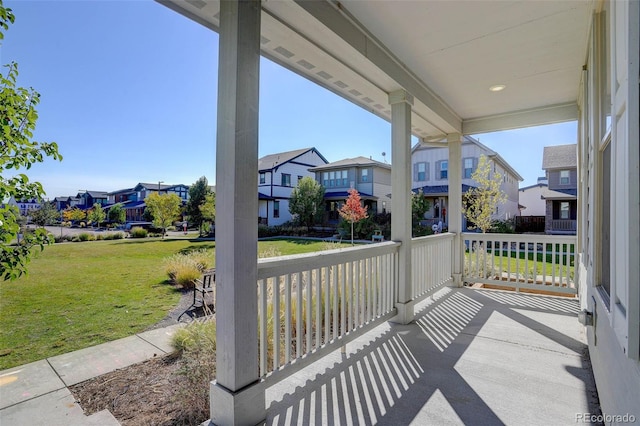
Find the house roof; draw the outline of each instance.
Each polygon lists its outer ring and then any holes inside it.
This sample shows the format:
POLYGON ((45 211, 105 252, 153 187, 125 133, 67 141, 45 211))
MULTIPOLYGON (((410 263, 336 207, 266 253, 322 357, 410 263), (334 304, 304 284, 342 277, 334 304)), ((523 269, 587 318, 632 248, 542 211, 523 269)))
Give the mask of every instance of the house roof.
POLYGON ((577 144, 567 144, 569 145, 546 146, 543 151, 543 160, 542 169, 547 170, 551 169, 570 168, 577 168, 577 144))
MULTIPOLYGON (((448 194, 449 190, 449 185, 437 185, 433 186, 424 186, 415 188, 411 191, 416 193, 421 189, 424 195, 444 195, 448 194)), ((466 193, 466 192, 473 187, 462 183, 462 193, 466 193)))
MULTIPOLYGON (((349 193, 346 191, 334 191, 332 192, 325 192, 324 197, 325 199, 334 198, 345 199, 349 197, 349 193)), ((378 197, 373 196, 373 195, 361 192, 359 192, 360 197, 362 198, 373 199, 377 199, 378 197)))
POLYGON ((577 189, 563 190, 552 190, 545 187, 542 191, 541 198, 548 200, 577 200, 577 189))
POLYGON ((84 193, 88 193, 92 198, 106 198, 108 193, 105 191, 88 190, 78 193, 77 197, 81 198, 84 193))
POLYGON ((519 188, 519 191, 523 191, 534 188, 548 187, 548 184, 544 183, 538 183, 536 184, 521 188, 519 188))
POLYGON ((349 158, 341 160, 323 165, 314 167, 309 169, 309 170, 314 172, 339 168, 352 167, 358 167, 375 166, 387 169, 391 169, 391 165, 387 163, 383 163, 372 159, 360 156, 353 158, 349 158))
POLYGON ((261 171, 272 170, 280 166, 285 163, 289 162, 301 156, 310 151, 315 152, 326 164, 327 160, 313 147, 295 150, 267 155, 263 157, 258 160, 258 170, 261 171))
POLYGON ((125 188, 127 189, 122 189, 110 192, 106 195, 112 195, 126 193, 130 193, 135 192, 135 189, 133 188, 125 188))

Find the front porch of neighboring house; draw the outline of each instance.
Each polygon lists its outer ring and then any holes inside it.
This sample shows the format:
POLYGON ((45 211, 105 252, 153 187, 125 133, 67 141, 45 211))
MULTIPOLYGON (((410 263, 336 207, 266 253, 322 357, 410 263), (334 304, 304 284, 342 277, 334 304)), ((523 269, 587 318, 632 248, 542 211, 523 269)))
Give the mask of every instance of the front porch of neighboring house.
POLYGON ((627 117, 638 117, 638 2, 473 2, 463 8, 455 2, 430 2, 426 9, 413 2, 237 2, 158 0, 220 33, 216 170, 217 207, 216 263, 217 285, 217 380, 211 384, 212 424, 313 423, 349 422, 395 424, 417 423, 538 424, 569 424, 598 409, 590 404, 595 393, 584 354, 586 333, 598 382, 604 383, 604 403, 611 414, 638 413, 638 281, 638 265, 637 122, 627 117), (307 255, 257 260, 257 197, 236 196, 257 193, 258 167, 259 63, 261 53, 391 122, 392 241, 307 255), (462 134, 475 134, 578 119, 579 168, 588 171, 581 184, 579 237, 462 233, 462 134), (449 151, 448 233, 411 239, 411 135, 433 141, 445 141, 449 151), (599 328, 580 326, 576 312, 589 306, 599 328), (620 79, 608 105, 604 100, 607 59, 610 54, 609 80, 620 79), (600 290, 600 267, 609 257, 615 264, 600 290), (615 36, 616 49, 603 50, 606 22, 615 36), (516 291, 502 292, 464 287, 465 282, 516 291), (438 72, 438 92, 424 82, 434 76, 438 72), (600 132, 608 112, 611 132, 600 132), (410 39, 430 43, 432 54, 410 39), (411 33, 436 29, 438 36, 411 33), (530 66, 531 57, 538 57, 535 73, 530 66), (478 60, 489 72, 477 73, 478 60), (616 205, 616 209, 602 210, 599 204, 616 205))
MULTIPOLYGON (((332 226, 336 226, 340 221, 340 216, 339 212, 349 195, 347 191, 334 192, 325 192, 325 212, 323 220, 323 223, 332 226)), ((378 213, 378 198, 369 194, 364 193, 360 193, 362 205, 366 207, 369 215, 378 213)))

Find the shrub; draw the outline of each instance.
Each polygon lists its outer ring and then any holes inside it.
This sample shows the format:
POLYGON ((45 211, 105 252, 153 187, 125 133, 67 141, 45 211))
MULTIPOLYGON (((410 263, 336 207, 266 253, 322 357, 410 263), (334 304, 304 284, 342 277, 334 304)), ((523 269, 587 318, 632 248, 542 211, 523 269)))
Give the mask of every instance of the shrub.
POLYGON ((180 286, 185 289, 194 288, 196 280, 200 278, 202 274, 202 272, 196 268, 192 267, 186 267, 180 268, 175 272, 174 282, 180 286))
POLYGON ((172 339, 172 344, 177 351, 181 352, 181 357, 179 361, 179 374, 184 379, 179 382, 177 396, 185 410, 183 414, 188 424, 196 424, 209 417, 209 396, 210 382, 216 378, 216 364, 214 354, 216 350, 216 325, 215 320, 211 319, 207 321, 195 321, 183 328, 176 331, 172 339))
POLYGON ((98 234, 96 235, 95 236, 95 240, 99 240, 97 241, 103 240, 105 239, 105 235, 103 234, 98 234))
POLYGON ((146 238, 149 232, 145 229, 140 227, 133 227, 130 231, 130 236, 133 238, 146 238))
POLYGON ((199 278, 204 271, 213 267, 213 261, 214 257, 210 251, 203 249, 191 251, 186 253, 179 253, 169 257, 164 260, 164 264, 165 270, 171 281, 185 288, 191 288, 195 285, 195 280, 199 278))
POLYGON ((123 232, 117 232, 108 235, 110 239, 116 240, 117 239, 123 239, 125 236, 123 232))
MULTIPOLYGON (((78 240, 81 241, 90 241, 92 236, 92 234, 86 233, 83 232, 83 233, 78 234, 78 240)), ((94 238, 95 240, 95 237, 94 238)))

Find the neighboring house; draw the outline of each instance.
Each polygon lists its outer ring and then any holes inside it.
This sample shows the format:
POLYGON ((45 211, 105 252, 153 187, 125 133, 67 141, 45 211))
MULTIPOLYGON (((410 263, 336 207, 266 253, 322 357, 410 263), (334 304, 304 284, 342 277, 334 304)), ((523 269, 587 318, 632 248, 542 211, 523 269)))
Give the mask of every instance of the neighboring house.
POLYGON ((76 196, 61 196, 54 198, 53 202, 55 206, 56 210, 60 211, 75 207, 81 204, 81 199, 76 196))
POLYGON ((518 189, 519 191, 520 214, 516 219, 516 233, 533 232, 544 232, 545 228, 546 204, 543 194, 547 192, 548 188, 548 182, 546 177, 539 177, 537 184, 518 189))
POLYGON ((282 224, 292 219, 289 209, 289 201, 292 191, 297 185, 299 180, 306 176, 312 177, 315 176, 308 169, 328 162, 316 149, 312 147, 268 155, 258 159, 258 170, 259 174, 258 189, 259 204, 258 217, 259 223, 272 226, 282 224))
POLYGON ((548 182, 548 187, 541 196, 546 200, 545 221, 545 234, 576 234, 577 224, 577 189, 578 185, 577 176, 577 144, 544 147, 542 167, 545 171, 548 182))
POLYGON ((78 193, 76 197, 80 200, 78 207, 82 209, 86 209, 91 208, 95 203, 99 204, 103 206, 108 203, 108 193, 104 191, 86 190, 86 191, 78 193))
POLYGON ((118 203, 121 203, 125 211, 127 222, 138 221, 144 221, 143 216, 146 208, 145 199, 152 193, 166 194, 173 193, 177 195, 181 198, 183 205, 188 199, 188 194, 189 186, 182 184, 165 184, 159 182, 157 183, 139 183, 132 188, 128 188, 114 191, 108 193, 108 206, 118 203))
MULTIPOLYGON (((449 154, 448 147, 440 143, 418 143, 412 149, 412 186, 414 193, 421 189, 424 195, 429 199, 431 208, 425 215, 426 220, 441 221, 447 228, 449 219, 447 215, 449 186, 448 185, 449 154)), ((462 180, 462 193, 466 193, 471 187, 479 186, 471 177, 477 167, 480 156, 485 155, 489 160, 492 166, 492 172, 499 172, 503 178, 501 188, 507 196, 507 201, 498 207, 493 217, 497 220, 504 220, 512 218, 519 214, 518 183, 524 179, 497 153, 470 136, 465 136, 462 143, 462 162, 461 166, 462 180)))
POLYGON ((347 190, 354 188, 359 192, 364 205, 368 207, 368 212, 375 214, 389 212, 391 211, 391 165, 360 156, 360 157, 345 159, 309 169, 315 173, 315 178, 325 189, 325 202, 326 220, 330 223, 337 223, 339 219, 339 209, 349 195, 347 190))
POLYGON ((12 196, 7 203, 9 206, 13 206, 17 208, 21 216, 28 217, 31 211, 39 209, 41 205, 41 201, 34 199, 21 200, 17 200, 12 196))

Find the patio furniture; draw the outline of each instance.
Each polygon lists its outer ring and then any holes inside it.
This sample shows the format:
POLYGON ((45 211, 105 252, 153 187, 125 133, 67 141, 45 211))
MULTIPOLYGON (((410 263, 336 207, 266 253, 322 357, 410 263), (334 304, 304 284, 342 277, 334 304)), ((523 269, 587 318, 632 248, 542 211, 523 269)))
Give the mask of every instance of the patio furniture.
POLYGON ((193 318, 197 315, 197 312, 201 307, 203 315, 212 314, 215 312, 215 268, 213 268, 204 272, 201 278, 197 280, 193 288, 193 300, 190 306, 177 318, 179 322, 181 318, 185 313, 186 314, 193 318), (211 303, 207 304, 207 295, 211 294, 211 303))
POLYGON ((380 242, 384 241, 384 237, 381 230, 374 230, 373 234, 372 235, 372 242, 376 242, 376 241, 380 242))

